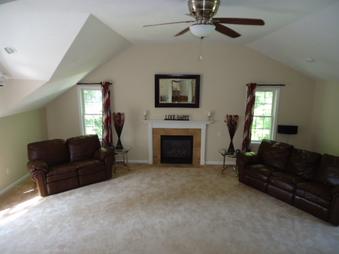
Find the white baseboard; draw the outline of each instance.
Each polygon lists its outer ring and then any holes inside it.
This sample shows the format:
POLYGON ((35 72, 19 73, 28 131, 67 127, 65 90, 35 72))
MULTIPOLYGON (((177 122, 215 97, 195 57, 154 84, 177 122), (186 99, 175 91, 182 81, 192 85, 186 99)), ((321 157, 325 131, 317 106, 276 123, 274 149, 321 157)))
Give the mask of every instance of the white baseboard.
MULTIPOLYGON (((127 162, 134 164, 149 164, 148 160, 130 160, 127 162)), ((207 161, 206 160, 205 165, 223 165, 223 161, 207 161)), ((227 161, 227 165, 236 165, 236 162, 234 161, 227 161)), ((119 162, 119 163, 123 162, 122 160, 118 160, 115 162, 119 162)))
MULTIPOLYGON (((209 165, 223 165, 223 162, 221 161, 206 161, 206 163, 204 164, 209 165)), ((227 163, 225 164, 230 165, 236 165, 236 162, 234 161, 227 161, 227 163)))
POLYGON ((221 161, 206 161, 205 164, 208 165, 221 165, 224 163, 221 161))
POLYGON ((148 164, 148 160, 129 160, 129 163, 142 164, 148 164))
POLYGON ((27 179, 30 175, 28 172, 27 174, 26 174, 18 179, 14 182, 4 188, 5 189, 0 190, 0 195, 2 195, 10 190, 18 184, 27 179))
MULTIPOLYGON (((128 163, 137 164, 148 164, 148 161, 146 160, 128 160, 128 163)), ((122 163, 124 161, 120 160, 116 160, 116 162, 122 163)))

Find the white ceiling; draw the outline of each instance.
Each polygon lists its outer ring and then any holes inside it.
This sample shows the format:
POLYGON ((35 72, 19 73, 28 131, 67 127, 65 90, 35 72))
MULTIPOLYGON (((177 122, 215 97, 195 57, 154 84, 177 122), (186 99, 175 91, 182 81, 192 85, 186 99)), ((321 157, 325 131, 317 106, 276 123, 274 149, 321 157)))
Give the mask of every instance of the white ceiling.
MULTIPOLYGON (((20 6, 26 10, 38 10, 43 13, 53 11, 59 11, 63 13, 91 13, 109 26, 128 40, 132 42, 147 41, 163 41, 174 40, 173 35, 187 26, 184 24, 180 24, 168 26, 148 28, 142 28, 142 25, 156 23, 186 20, 192 19, 184 14, 188 13, 187 0, 57 0, 20 0, 10 4, 20 6)), ((244 17, 263 18, 267 24, 265 27, 251 27, 237 26, 236 28, 245 35, 241 38, 235 40, 241 42, 260 38, 265 34, 274 31, 311 13, 325 7, 329 4, 338 0, 221 0, 221 4, 217 16, 236 17, 244 17)), ((235 41, 222 36, 218 36, 218 33, 214 33, 211 38, 235 41)), ((188 34, 180 38, 181 40, 194 38, 188 34)))
POLYGON ((292 24, 273 32, 264 37, 253 42, 249 46, 259 51, 292 67, 315 77, 332 80, 339 80, 339 1, 311 15, 306 16, 292 24), (315 62, 306 62, 311 58, 315 62))
MULTIPOLYGON (((25 72, 30 72, 31 77, 37 79, 44 79, 50 75, 47 70, 49 65, 53 65, 51 54, 59 55, 57 48, 62 48, 77 27, 78 22, 86 15, 92 14, 115 31, 131 42, 136 43, 179 41, 197 40, 189 33, 177 38, 172 37, 177 32, 185 28, 186 24, 179 24, 159 27, 143 28, 141 25, 192 19, 184 14, 188 12, 187 0, 42 0, 20 0, 0 5, 0 31, 8 36, 0 36, 0 47, 11 45, 18 47, 18 54, 25 51, 28 61, 33 61, 31 64, 36 73, 31 70, 25 70, 26 59, 19 59, 24 69, 16 72, 9 67, 15 65, 0 55, 0 62, 13 75, 24 78, 30 77, 25 72), (6 22, 10 15, 12 19, 11 23, 6 22), (21 33, 11 32, 17 30, 21 33), (35 26, 40 22, 41 26, 35 26)), ((231 39, 216 32, 211 35, 207 40, 217 40, 249 46, 260 51, 268 56, 287 64, 310 75, 325 79, 339 79, 339 75, 336 71, 339 67, 339 57, 331 52, 339 52, 339 43, 337 37, 333 35, 338 33, 338 8, 336 4, 339 0, 222 0, 217 16, 263 18, 266 22, 265 27, 245 26, 231 26, 244 36, 237 39, 231 39), (305 57, 312 57, 317 61, 313 64, 305 63, 305 57), (329 43, 333 43, 332 47, 327 47, 329 43)))

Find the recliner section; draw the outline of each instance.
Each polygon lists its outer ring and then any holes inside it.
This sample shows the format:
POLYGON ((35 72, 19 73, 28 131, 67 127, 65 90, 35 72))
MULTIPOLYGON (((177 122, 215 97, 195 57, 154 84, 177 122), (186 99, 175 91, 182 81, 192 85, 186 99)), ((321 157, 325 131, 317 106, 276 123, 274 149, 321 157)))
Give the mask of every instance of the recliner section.
POLYGON ((68 139, 67 141, 56 139, 28 144, 28 153, 29 161, 27 166, 32 175, 33 180, 37 183, 38 189, 41 196, 45 196, 76 188, 82 186, 112 178, 112 167, 114 163, 114 150, 102 148, 97 135, 88 135, 68 139))
POLYGON ((295 206, 335 225, 339 225, 339 157, 328 155, 323 155, 305 150, 297 149, 290 145, 264 139, 260 146, 257 154, 251 153, 240 153, 237 159, 237 165, 239 172, 239 181, 271 195, 283 201, 295 206))

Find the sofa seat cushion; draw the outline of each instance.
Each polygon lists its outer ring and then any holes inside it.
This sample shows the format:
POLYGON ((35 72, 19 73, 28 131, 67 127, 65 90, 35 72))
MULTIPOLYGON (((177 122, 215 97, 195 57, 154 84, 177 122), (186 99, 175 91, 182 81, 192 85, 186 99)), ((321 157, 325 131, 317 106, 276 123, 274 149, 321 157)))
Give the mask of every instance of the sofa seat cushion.
POLYGON ((77 177, 77 168, 70 164, 65 164, 57 166, 56 166, 50 169, 50 171, 48 172, 46 177, 47 183, 63 180, 68 178, 77 177))
POLYGON ((286 191, 293 192, 295 188, 297 183, 302 181, 302 179, 298 177, 287 173, 276 171, 277 172, 272 172, 272 176, 270 178, 270 184, 280 188, 286 191))
POLYGON ((105 170, 105 165, 103 162, 96 160, 88 160, 84 161, 81 161, 73 163, 72 162, 72 166, 76 167, 78 171, 78 175, 80 176, 83 175, 94 174, 101 171, 105 170))
POLYGON ((297 184, 296 195, 310 201, 320 205, 329 209, 332 196, 331 189, 330 187, 320 183, 310 182, 303 182, 305 183, 301 183, 297 184))
POLYGON ((255 164, 248 166, 246 169, 246 174, 256 179, 262 180, 263 181, 267 181, 273 171, 273 169, 269 167, 262 164, 255 164))

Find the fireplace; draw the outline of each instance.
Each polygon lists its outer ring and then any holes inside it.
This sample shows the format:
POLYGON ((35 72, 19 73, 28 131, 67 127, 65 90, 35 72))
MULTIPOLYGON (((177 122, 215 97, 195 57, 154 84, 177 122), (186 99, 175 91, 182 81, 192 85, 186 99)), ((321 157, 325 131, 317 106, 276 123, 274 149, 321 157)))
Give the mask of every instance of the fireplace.
POLYGON ((204 165, 205 161, 205 146, 206 125, 205 125, 191 121, 168 121, 165 120, 161 121, 151 121, 149 131, 149 156, 150 154, 149 162, 156 165, 161 164, 161 136, 189 136, 193 137, 192 165, 195 166, 204 165), (175 128, 176 126, 180 126, 184 128, 175 128), (203 125, 205 127, 197 128, 203 125))
POLYGON ((160 161, 161 163, 180 164, 193 164, 193 135, 161 135, 161 156, 160 161))

